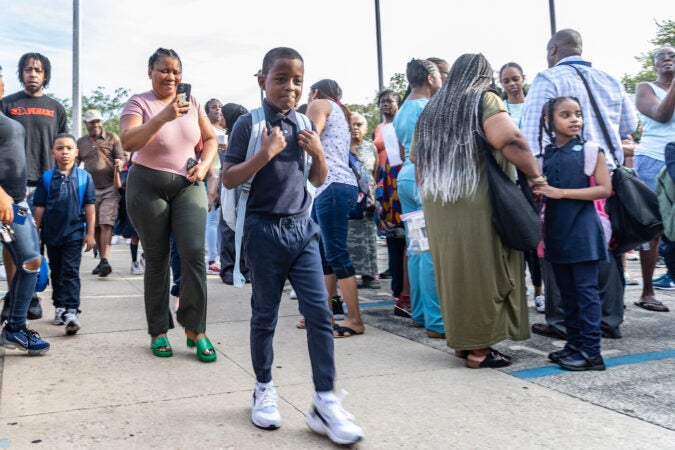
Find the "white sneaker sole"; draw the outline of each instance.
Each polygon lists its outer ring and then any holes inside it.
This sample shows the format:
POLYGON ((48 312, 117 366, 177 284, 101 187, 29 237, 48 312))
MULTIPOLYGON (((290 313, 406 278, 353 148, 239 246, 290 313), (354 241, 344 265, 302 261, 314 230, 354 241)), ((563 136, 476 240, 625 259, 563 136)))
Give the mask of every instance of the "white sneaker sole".
POLYGON ((67 335, 72 335, 77 333, 80 329, 80 325, 75 323, 70 322, 66 324, 65 329, 67 335))
POLYGON ((304 419, 311 430, 318 434, 326 436, 333 442, 340 445, 350 445, 358 442, 362 440, 364 436, 357 436, 350 439, 347 439, 336 436, 330 428, 326 426, 321 418, 315 413, 314 408, 311 408, 307 413, 304 419))
POLYGON ((266 430, 274 430, 279 429, 281 425, 281 420, 277 423, 264 424, 262 423, 256 423, 252 413, 251 418, 251 420, 252 424, 259 428, 266 430))
POLYGON ((0 338, 0 347, 8 349, 14 349, 27 352, 27 355, 31 356, 35 356, 40 355, 47 352, 51 348, 49 347, 39 350, 30 350, 20 345, 10 341, 5 340, 4 338, 0 338))

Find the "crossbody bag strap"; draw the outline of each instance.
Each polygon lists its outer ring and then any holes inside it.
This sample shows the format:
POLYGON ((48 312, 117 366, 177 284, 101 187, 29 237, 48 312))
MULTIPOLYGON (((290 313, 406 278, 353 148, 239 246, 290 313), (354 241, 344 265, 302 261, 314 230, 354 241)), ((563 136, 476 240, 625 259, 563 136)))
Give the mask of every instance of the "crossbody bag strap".
POLYGON ((587 80, 579 69, 573 65, 569 64, 570 67, 576 71, 578 75, 581 79, 587 91, 592 107, 604 136, 607 145, 611 153, 617 167, 620 165, 618 158, 616 155, 616 151, 610 138, 608 130, 602 115, 595 99, 590 88, 590 86, 587 80))
POLYGON ((90 141, 95 147, 106 163, 109 167, 110 168, 114 170, 114 168, 110 157, 105 154, 97 142, 96 139, 90 136, 89 139, 90 141))

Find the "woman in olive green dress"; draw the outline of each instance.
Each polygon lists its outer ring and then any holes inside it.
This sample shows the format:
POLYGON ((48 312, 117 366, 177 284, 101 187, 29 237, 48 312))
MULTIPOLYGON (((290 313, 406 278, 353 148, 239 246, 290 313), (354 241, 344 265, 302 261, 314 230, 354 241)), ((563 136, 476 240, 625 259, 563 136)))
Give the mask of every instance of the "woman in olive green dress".
POLYGON ((524 340, 529 338, 528 314, 522 252, 509 249, 502 244, 491 222, 492 211, 488 193, 488 185, 481 148, 475 136, 482 135, 492 148, 492 152, 505 173, 514 174, 514 164, 533 182, 545 182, 524 137, 510 119, 504 104, 497 94, 489 91, 493 87, 491 66, 482 54, 464 54, 456 60, 443 87, 431 100, 420 117, 415 132, 414 152, 416 160, 417 178, 423 201, 427 229, 436 275, 436 280, 446 334, 447 345, 456 350, 455 355, 466 359, 465 365, 472 368, 509 366, 511 358, 491 348, 503 340, 524 340))

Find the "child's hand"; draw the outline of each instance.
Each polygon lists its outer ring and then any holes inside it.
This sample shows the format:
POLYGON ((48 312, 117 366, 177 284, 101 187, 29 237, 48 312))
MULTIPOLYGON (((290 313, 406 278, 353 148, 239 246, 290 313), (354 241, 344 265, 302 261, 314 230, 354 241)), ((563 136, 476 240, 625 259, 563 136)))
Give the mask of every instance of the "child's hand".
POLYGON ((539 195, 543 195, 549 198, 555 199, 559 199, 564 198, 564 190, 553 187, 545 183, 539 183, 534 185, 532 189, 535 194, 539 195))
POLYGON ((318 156, 323 153, 323 149, 320 140, 319 134, 311 130, 304 129, 306 130, 301 130, 298 134, 298 143, 308 154, 314 158, 318 156))
POLYGON ((272 128, 268 135, 266 126, 264 126, 263 129, 261 141, 261 151, 265 151, 270 155, 270 159, 280 153, 286 146, 286 141, 283 133, 278 126, 272 128))

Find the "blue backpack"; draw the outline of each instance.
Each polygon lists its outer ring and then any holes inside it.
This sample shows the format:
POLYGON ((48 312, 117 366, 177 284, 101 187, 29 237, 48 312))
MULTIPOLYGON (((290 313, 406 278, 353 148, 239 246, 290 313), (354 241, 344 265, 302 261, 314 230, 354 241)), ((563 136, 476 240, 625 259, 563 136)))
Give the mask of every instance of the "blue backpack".
MULTIPOLYGON (((80 208, 81 210, 84 206, 84 199, 86 191, 88 180, 88 174, 86 171, 75 166, 74 168, 76 171, 78 182, 78 192, 80 208)), ((42 179, 47 195, 47 199, 49 198, 50 188, 51 182, 55 169, 51 169, 43 173, 42 179)))

